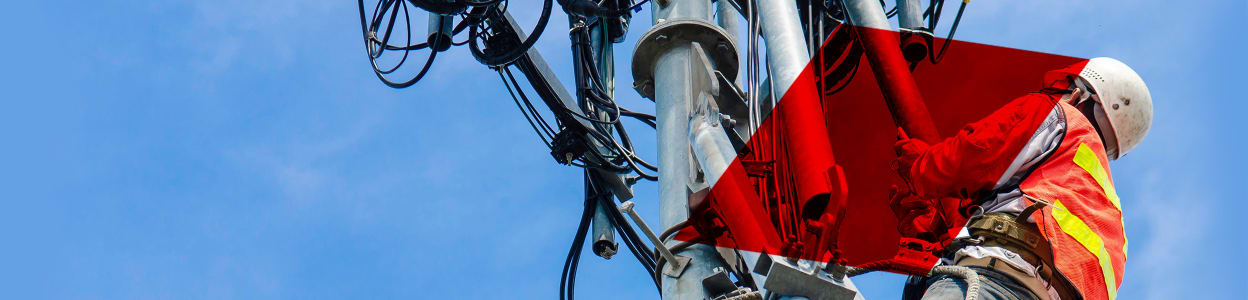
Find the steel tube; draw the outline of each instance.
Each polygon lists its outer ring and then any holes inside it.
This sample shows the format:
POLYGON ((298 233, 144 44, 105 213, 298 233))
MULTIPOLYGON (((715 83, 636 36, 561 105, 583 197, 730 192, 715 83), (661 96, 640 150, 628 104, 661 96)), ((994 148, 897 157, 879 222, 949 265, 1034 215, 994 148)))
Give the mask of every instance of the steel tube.
MULTIPOLYGON (((717 125, 718 120, 710 119, 710 116, 695 116, 690 125, 690 138, 694 154, 708 182, 712 187, 726 177, 727 185, 714 187, 711 192, 716 203, 714 207, 739 243, 744 243, 751 248, 761 246, 763 251, 769 253, 780 253, 781 241, 770 220, 764 213, 763 203, 748 185, 749 180, 742 165, 735 159, 737 154, 728 137, 725 129, 717 125)), ((756 248, 746 250, 761 250, 756 248)))
MULTIPOLYGON (((654 98, 656 105, 659 169, 660 230, 664 230, 688 219, 688 214, 691 154, 689 150, 689 105, 695 94, 692 85, 692 43, 671 46, 658 56, 654 69, 654 98)), ((690 264, 679 278, 662 276, 662 299, 702 299, 707 298, 701 284, 701 279, 713 274, 716 267, 723 267, 713 247, 692 246, 674 254, 690 258, 690 264)), ((668 0, 665 6, 657 1, 652 2, 655 25, 668 19, 689 18, 709 21, 711 17, 711 4, 709 0, 668 0)), ((663 241, 670 248, 676 241, 663 241)))
POLYGON ((930 142, 938 142, 940 137, 907 63, 900 50, 899 32, 893 31, 879 2, 875 0, 843 0, 858 40, 862 43, 869 63, 896 124, 911 137, 930 142))
POLYGON ((762 32, 767 48, 767 59, 773 95, 777 95, 786 102, 775 107, 784 107, 781 123, 789 130, 784 130, 784 137, 790 145, 787 155, 797 182, 796 187, 801 203, 817 203, 826 202, 831 194, 828 171, 835 165, 833 154, 819 95, 814 82, 813 72, 807 70, 810 58, 795 2, 783 0, 760 0, 758 4, 759 18, 762 25, 762 32))
MULTIPOLYGON (((592 55, 598 63, 600 79, 605 84, 606 92, 613 95, 614 86, 613 81, 614 77, 613 48, 610 40, 607 36, 606 22, 599 22, 590 29, 592 55)), ((592 219, 592 250, 598 256, 608 259, 618 252, 618 245, 615 241, 615 229, 607 215, 606 207, 599 205, 595 209, 594 215, 592 219)), ((594 193, 610 193, 610 189, 603 187, 596 187, 594 193)), ((589 180, 594 180, 597 176, 593 176, 588 171, 585 176, 590 176, 589 180)))
POLYGON ((810 57, 795 2, 782 0, 759 0, 757 4, 760 20, 762 24, 762 35, 766 43, 767 50, 766 52, 770 78, 772 78, 774 94, 783 97, 790 87, 791 83, 795 82, 809 63, 810 57))
POLYGON ((452 43, 451 38, 452 37, 453 21, 452 16, 446 15, 441 15, 433 13, 428 13, 428 26, 427 42, 431 49, 438 52, 444 51, 450 48, 452 43))
MULTIPOLYGON (((672 48, 658 58, 655 70, 655 94, 657 125, 659 168, 660 230, 665 230, 689 218, 689 209, 690 161, 692 157, 689 151, 688 127, 689 113, 688 107, 693 95, 691 83, 692 71, 690 67, 692 50, 690 43, 672 48)), ((691 258, 691 263, 680 278, 662 276, 662 299, 701 299, 705 298, 700 279, 713 274, 713 268, 721 267, 716 253, 708 247, 690 247, 677 254, 691 258)), ((676 244, 673 240, 664 242, 669 247, 676 244)), ((699 1, 697 0, 672 0, 676 1, 699 1)))
MULTIPOLYGON (((716 1, 716 24, 722 28, 727 32, 731 40, 738 45, 744 45, 740 35, 740 15, 728 0, 716 1)), ((743 85, 744 76, 737 75, 733 82, 739 87, 743 85)), ((738 55, 738 57, 744 57, 744 55, 738 55)))
POLYGON ((913 29, 925 27, 922 21, 922 6, 918 0, 896 0, 897 14, 900 28, 913 29))
POLYGON ((699 163, 709 185, 714 186, 736 157, 736 153, 724 130, 713 123, 704 116, 697 116, 691 122, 689 135, 694 155, 699 163))

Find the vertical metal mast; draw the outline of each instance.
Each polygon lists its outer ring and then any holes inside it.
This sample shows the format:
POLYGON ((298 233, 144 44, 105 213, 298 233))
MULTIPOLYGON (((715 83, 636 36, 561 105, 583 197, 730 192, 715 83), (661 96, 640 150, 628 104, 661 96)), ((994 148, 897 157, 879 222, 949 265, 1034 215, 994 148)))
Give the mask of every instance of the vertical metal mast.
MULTIPOLYGON (((692 184, 689 133, 690 104, 697 93, 693 85, 694 77, 700 75, 691 66, 694 60, 711 60, 707 57, 693 57, 696 43, 661 31, 660 26, 672 25, 676 22, 701 21, 705 23, 712 18, 711 0, 668 0, 652 2, 654 28, 646 36, 653 36, 653 43, 638 44, 639 51, 644 47, 657 47, 660 51, 652 53, 654 63, 651 70, 641 70, 652 72, 652 97, 656 104, 659 169, 660 232, 688 219, 688 207, 692 184)), ((689 266, 677 278, 664 274, 661 278, 663 299, 706 299, 701 280, 712 274, 717 267, 723 267, 713 247, 698 244, 679 251, 674 254, 690 258, 689 266)), ((639 91, 647 90, 644 82, 640 82, 639 91)), ((674 245, 674 241, 664 241, 666 248, 674 245)), ((635 55, 633 64, 637 64, 638 55, 635 55)))

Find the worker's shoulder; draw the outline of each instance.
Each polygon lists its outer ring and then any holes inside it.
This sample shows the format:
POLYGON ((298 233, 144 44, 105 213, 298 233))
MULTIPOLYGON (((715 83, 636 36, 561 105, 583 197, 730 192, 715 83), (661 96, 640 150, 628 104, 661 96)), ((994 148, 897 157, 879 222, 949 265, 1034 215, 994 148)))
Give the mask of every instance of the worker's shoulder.
POLYGON ((1004 107, 1006 109, 1024 111, 1049 111, 1055 108, 1059 104, 1063 94, 1052 91, 1046 89, 1025 94, 1014 99, 1004 107))
POLYGON ((1020 98, 1034 98, 1047 100, 1052 102, 1055 104, 1065 95, 1069 94, 1070 90, 1051 88, 1045 88, 1040 90, 1028 93, 1020 98))

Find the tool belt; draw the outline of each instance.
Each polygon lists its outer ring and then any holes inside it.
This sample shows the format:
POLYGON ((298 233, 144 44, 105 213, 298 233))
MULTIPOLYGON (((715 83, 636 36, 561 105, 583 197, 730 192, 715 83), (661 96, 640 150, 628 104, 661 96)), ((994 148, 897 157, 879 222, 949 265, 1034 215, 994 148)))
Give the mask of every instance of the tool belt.
POLYGON ((999 247, 1019 255, 1021 259, 1036 267, 1035 276, 992 257, 979 258, 965 257, 954 263, 958 265, 983 267, 999 271, 1012 277, 1041 299, 1050 299, 1046 282, 1053 287, 1062 300, 1081 299, 1078 293, 1054 267, 1052 250, 1049 243, 1039 231, 1035 224, 1026 222, 1026 217, 1040 207, 1030 207, 1017 217, 1003 213, 990 213, 972 218, 967 226, 970 237, 960 239, 953 244, 954 250, 971 245, 987 247, 999 247))

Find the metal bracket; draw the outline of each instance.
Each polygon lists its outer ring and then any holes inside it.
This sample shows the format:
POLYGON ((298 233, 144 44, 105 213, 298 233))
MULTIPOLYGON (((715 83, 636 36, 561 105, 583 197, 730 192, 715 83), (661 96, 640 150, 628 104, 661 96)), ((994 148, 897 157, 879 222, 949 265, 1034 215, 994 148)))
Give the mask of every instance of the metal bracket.
POLYGON ((709 55, 715 69, 719 70, 730 79, 736 79, 739 62, 735 44, 730 36, 715 24, 699 19, 671 19, 655 25, 640 37, 633 54, 632 71, 634 79, 634 87, 643 98, 654 99, 654 68, 660 54, 666 52, 671 48, 692 43, 697 43, 703 51, 709 55))
POLYGON ((820 272, 820 268, 813 268, 808 272, 781 260, 774 260, 768 255, 762 255, 759 259, 754 272, 767 277, 762 288, 778 294, 788 296, 802 296, 814 300, 842 300, 855 299, 857 292, 835 279, 830 275, 820 272))

